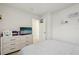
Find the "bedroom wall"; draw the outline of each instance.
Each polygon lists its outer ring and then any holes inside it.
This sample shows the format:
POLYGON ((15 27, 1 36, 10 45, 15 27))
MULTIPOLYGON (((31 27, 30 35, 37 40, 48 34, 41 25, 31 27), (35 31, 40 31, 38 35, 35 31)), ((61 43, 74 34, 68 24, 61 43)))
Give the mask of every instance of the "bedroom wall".
MULTIPOLYGON (((0 34, 1 32, 3 29, 2 30, 3 25, 2 24, 2 20, 0 20, 0 34)), ((0 7, 0 14, 2 14, 2 11, 0 7)))
POLYGON ((0 7, 2 11, 2 13, 1 13, 3 17, 3 22, 2 20, 3 26, 2 24, 3 30, 3 31, 8 29, 11 30, 19 30, 19 27, 25 26, 29 26, 32 27, 32 18, 37 18, 39 17, 35 15, 24 11, 20 9, 8 6, 5 6, 4 5, 0 6, 0 7))
POLYGON ((47 26, 46 24, 47 28, 47 39, 50 39, 51 41, 52 37, 52 24, 51 13, 48 13, 47 16, 47 26))
POLYGON ((68 18, 69 14, 77 12, 79 13, 79 4, 77 4, 69 8, 67 8, 61 11, 57 12, 53 14, 52 15, 52 38, 55 39, 61 40, 73 43, 79 44, 79 16, 70 18, 68 18), (65 23, 64 25, 63 21, 68 21, 68 23, 65 23))

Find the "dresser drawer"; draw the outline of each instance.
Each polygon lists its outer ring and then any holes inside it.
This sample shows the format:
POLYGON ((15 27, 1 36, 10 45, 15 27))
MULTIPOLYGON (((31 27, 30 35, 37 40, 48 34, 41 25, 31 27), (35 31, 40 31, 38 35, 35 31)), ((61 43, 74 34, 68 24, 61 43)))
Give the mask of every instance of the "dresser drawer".
POLYGON ((34 42, 31 40, 27 40, 23 42, 26 44, 32 44, 34 42))
POLYGON ((5 42, 3 43, 9 42, 11 38, 10 37, 8 38, 3 37, 2 39, 1 37, 1 42, 5 42))
POLYGON ((20 36, 21 40, 26 39, 31 39, 32 37, 32 35, 23 35, 25 36, 20 36))
POLYGON ((4 38, 1 39, 2 43, 2 48, 1 46, 2 50, 2 54, 6 54, 9 53, 22 49, 22 48, 31 44, 32 44, 33 40, 32 41, 32 36, 30 35, 25 35, 23 36, 17 36, 4 38))
POLYGON ((12 44, 5 44, 7 45, 2 45, 1 49, 2 47, 2 50, 9 48, 17 46, 14 44, 10 45, 12 44))
POLYGON ((2 44, 2 48, 4 49, 13 47, 20 46, 18 45, 22 43, 19 43, 15 42, 11 43, 11 42, 6 44, 2 44))
POLYGON ((19 49, 20 44, 15 45, 13 44, 9 45, 4 45, 2 48, 2 54, 5 54, 13 52, 21 49, 20 47, 19 49))
POLYGON ((30 45, 28 44, 23 43, 21 44, 19 44, 21 45, 17 47, 20 49, 25 48, 23 47, 30 45))
POLYGON ((16 42, 20 41, 20 38, 18 37, 11 37, 13 38, 8 38, 0 40, 3 42, 1 43, 8 44, 6 43, 16 42))
POLYGON ((6 45, 2 47, 2 53, 5 54, 12 52, 17 48, 14 46, 12 46, 8 45, 10 46, 6 45))
POLYGON ((19 46, 18 45, 19 49, 25 48, 24 47, 29 45, 33 43, 28 41, 27 42, 25 41, 26 42, 21 42, 19 46))
POLYGON ((10 53, 10 50, 8 49, 4 50, 2 50, 1 53, 2 55, 10 53))
POLYGON ((15 47, 10 47, 12 48, 7 48, 2 50, 2 54, 7 54, 18 50, 20 50, 15 47))
POLYGON ((22 38, 21 41, 23 42, 27 41, 25 42, 29 42, 32 41, 32 37, 27 37, 29 38, 26 37, 24 38, 22 38))

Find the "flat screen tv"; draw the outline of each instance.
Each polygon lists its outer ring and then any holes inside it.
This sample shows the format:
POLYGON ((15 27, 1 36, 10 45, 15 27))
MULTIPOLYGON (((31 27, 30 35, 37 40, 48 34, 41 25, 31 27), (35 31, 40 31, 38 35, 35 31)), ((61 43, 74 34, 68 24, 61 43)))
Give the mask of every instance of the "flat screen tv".
POLYGON ((32 27, 20 27, 20 35, 27 35, 32 34, 32 27))

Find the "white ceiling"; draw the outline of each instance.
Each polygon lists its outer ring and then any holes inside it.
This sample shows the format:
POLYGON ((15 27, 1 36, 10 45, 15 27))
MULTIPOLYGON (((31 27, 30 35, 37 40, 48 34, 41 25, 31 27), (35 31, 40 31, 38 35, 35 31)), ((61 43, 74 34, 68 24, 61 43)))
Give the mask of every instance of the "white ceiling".
POLYGON ((4 4, 6 5, 15 7, 23 10, 34 14, 41 15, 47 12, 54 12, 61 9, 65 8, 72 5, 71 3, 7 3, 9 4, 4 4))

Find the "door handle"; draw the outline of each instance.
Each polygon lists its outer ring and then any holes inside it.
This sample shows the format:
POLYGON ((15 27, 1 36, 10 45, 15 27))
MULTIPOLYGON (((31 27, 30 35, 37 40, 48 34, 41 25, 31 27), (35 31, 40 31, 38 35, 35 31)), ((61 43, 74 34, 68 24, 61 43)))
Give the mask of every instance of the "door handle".
POLYGON ((46 32, 43 33, 46 34, 46 32))

